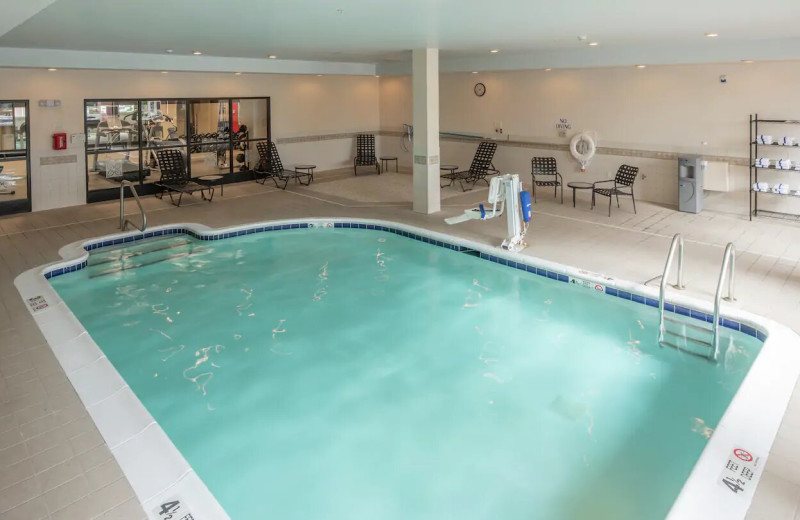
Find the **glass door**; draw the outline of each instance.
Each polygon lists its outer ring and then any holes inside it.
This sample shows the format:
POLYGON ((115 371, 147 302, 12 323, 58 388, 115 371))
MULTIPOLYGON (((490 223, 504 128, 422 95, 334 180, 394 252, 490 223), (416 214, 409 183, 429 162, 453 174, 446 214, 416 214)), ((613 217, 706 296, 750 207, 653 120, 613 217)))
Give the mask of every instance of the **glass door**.
POLYGON ((0 100, 0 215, 31 211, 30 190, 29 117, 29 108, 28 101, 6 101, 0 100))

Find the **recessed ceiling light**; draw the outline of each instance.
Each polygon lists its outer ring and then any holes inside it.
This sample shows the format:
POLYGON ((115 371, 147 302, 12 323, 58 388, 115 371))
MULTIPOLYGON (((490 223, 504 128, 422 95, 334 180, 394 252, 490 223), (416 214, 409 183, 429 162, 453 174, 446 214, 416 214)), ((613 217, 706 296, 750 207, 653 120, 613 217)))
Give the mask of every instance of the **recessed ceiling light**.
POLYGON ((499 49, 493 49, 488 52, 492 53, 495 54, 495 53, 499 53, 499 49))
POLYGON ((746 60, 742 60, 741 59, 742 63, 749 64, 754 63, 754 60, 748 59, 744 59, 746 60))
POLYGON ((718 33, 710 32, 709 33, 705 33, 705 37, 711 38, 715 38, 719 36, 719 34, 718 33))
POLYGON ((235 75, 238 76, 242 75, 242 73, 240 72, 236 72, 235 75))
POLYGON ((478 71, 472 71, 472 74, 478 74, 478 71))
POLYGON ((324 75, 322 74, 316 74, 317 77, 321 77, 324 75))
POLYGON ((639 64, 635 66, 636 68, 641 69, 646 68, 646 65, 640 64, 639 64))
POLYGON ((553 69, 549 68, 545 68, 544 71, 550 71, 553 69))
POLYGON ((57 69, 55 68, 49 68, 46 70, 53 72, 53 71, 57 71, 57 69))
POLYGON ((591 42, 587 44, 590 46, 598 46, 599 44, 599 42, 591 42))
POLYGON ((161 74, 168 74, 168 71, 161 71, 161 74))
POLYGON ((277 56, 275 55, 269 55, 268 58, 271 59, 277 59, 277 56))
POLYGON ((376 78, 380 78, 382 76, 378 75, 375 75, 376 78))
POLYGON ((200 51, 195 51, 194 50, 193 55, 202 55, 202 52, 200 51))
POLYGON ((168 49, 167 48, 166 53, 172 53, 175 52, 171 49, 168 49))

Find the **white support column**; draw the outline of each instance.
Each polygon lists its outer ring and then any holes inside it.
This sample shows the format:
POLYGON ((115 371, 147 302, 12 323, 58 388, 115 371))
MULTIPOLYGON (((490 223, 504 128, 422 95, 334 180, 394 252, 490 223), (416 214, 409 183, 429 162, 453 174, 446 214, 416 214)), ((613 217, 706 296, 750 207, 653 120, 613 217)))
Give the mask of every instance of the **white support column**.
POLYGON ((413 183, 414 191, 413 208, 415 212, 429 214, 439 212, 441 208, 440 195, 440 183, 439 112, 439 68, 438 49, 413 49, 412 54, 413 117, 414 134, 413 149, 414 158, 413 173, 413 183))

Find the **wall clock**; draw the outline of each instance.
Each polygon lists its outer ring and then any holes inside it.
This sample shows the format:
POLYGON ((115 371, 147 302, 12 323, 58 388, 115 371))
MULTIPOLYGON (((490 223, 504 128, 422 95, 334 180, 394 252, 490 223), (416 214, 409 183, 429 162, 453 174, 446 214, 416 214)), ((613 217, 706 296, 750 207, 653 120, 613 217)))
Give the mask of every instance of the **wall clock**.
POLYGON ((486 88, 484 84, 482 83, 476 83, 474 87, 474 92, 476 96, 482 97, 486 92, 486 88))

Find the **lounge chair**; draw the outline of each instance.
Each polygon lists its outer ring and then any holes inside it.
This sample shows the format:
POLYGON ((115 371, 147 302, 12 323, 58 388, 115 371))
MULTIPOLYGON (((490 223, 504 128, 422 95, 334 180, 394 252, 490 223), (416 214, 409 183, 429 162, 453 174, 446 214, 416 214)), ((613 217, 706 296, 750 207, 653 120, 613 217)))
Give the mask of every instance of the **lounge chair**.
POLYGON ((356 156, 354 159, 354 174, 357 175, 357 170, 359 166, 374 166, 378 174, 381 174, 381 168, 376 156, 375 147, 375 136, 371 134, 357 134, 356 152, 356 156))
POLYGON ((180 150, 174 149, 156 150, 158 162, 161 172, 160 180, 154 184, 161 189, 155 196, 162 199, 165 192, 169 194, 172 204, 179 207, 184 193, 191 195, 195 192, 199 190, 203 199, 210 202, 213 198, 214 192, 214 187, 202 185, 192 181, 187 172, 183 156, 180 150), (173 196, 173 192, 178 194, 177 203, 173 196))
POLYGON ((440 176, 443 179, 451 181, 442 187, 451 186, 458 180, 463 192, 469 190, 464 187, 464 182, 471 183, 473 188, 478 181, 482 180, 489 184, 487 177, 500 172, 492 166, 492 160, 497 147, 497 142, 482 141, 479 145, 469 169, 465 171, 447 173, 440 176))
POLYGON ((285 190, 290 179, 294 179, 299 183, 308 186, 313 179, 313 174, 308 170, 301 172, 284 169, 275 144, 271 141, 267 142, 261 141, 256 143, 260 159, 254 171, 256 175, 256 181, 263 184, 269 179, 273 181, 277 187, 285 190), (282 185, 278 184, 280 180, 284 183, 282 185), (301 181, 305 178, 306 182, 301 181))
POLYGON ((619 168, 613 180, 598 181, 593 183, 592 194, 592 210, 595 205, 595 195, 605 196, 609 197, 609 202, 608 215, 611 216, 611 197, 615 197, 619 209, 619 196, 630 196, 632 200, 634 212, 636 215, 635 200, 633 190, 633 185, 638 173, 639 168, 623 164, 619 168), (607 187, 598 187, 598 185, 602 185, 613 182, 613 186, 607 187))
POLYGON ((532 157, 532 191, 534 202, 536 202, 536 187, 553 187, 554 191, 554 197, 557 196, 557 191, 560 186, 561 192, 561 202, 563 205, 563 180, 561 175, 557 170, 557 163, 555 157, 532 157))

